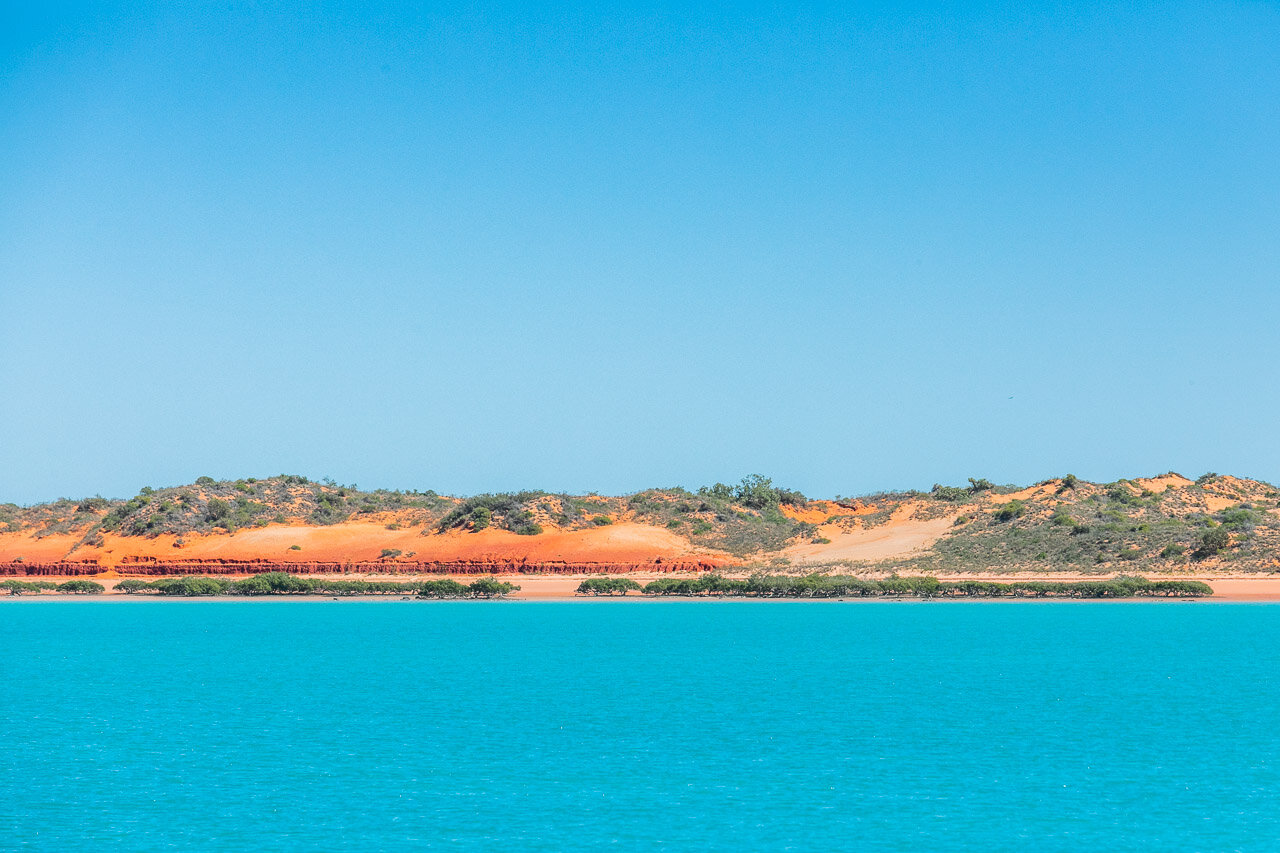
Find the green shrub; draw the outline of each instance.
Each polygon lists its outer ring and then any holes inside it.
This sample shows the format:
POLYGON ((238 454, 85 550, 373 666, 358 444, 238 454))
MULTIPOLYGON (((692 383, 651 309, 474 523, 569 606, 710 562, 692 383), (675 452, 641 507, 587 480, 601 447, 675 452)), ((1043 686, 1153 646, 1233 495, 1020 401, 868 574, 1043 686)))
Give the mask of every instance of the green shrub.
POLYGON ((720 483, 699 488, 698 494, 722 503, 735 502, 745 507, 759 510, 782 505, 805 505, 808 501, 806 496, 797 491, 774 486, 771 479, 758 474, 754 474, 743 478, 738 486, 730 486, 720 483))
POLYGON ((215 523, 220 522, 230 517, 232 513, 231 505, 225 501, 217 498, 210 498, 207 504, 205 516, 207 521, 215 523))
POLYGON ((760 597, 820 598, 867 596, 915 596, 929 598, 1002 597, 1117 598, 1139 596, 1182 597, 1207 595, 1213 592, 1206 584, 1193 581, 1150 581, 1139 576, 1121 576, 1109 581, 1058 582, 1042 581, 1003 583, 975 580, 942 583, 930 576, 892 577, 877 581, 844 576, 815 575, 801 577, 755 575, 744 581, 708 575, 691 578, 660 578, 642 588, 645 595, 680 595, 684 596, 717 595, 760 597))
POLYGON ((613 519, 607 516, 599 515, 591 519, 593 525, 600 526, 612 525, 613 519))
POLYGON ((72 580, 61 584, 57 587, 57 591, 61 593, 82 594, 101 594, 105 592, 105 587, 101 584, 87 580, 72 580))
POLYGON ((1218 515, 1218 519, 1222 525, 1231 530, 1249 530, 1261 520, 1261 515, 1253 509, 1251 505, 1242 505, 1222 510, 1218 515))
POLYGON ((1013 500, 998 507, 994 514, 996 519, 1003 522, 1022 517, 1026 511, 1026 506, 1021 500, 1013 500))
POLYGON ((419 597, 426 598, 458 598, 465 597, 468 593, 468 587, 451 579, 428 580, 421 583, 418 590, 419 597))
POLYGON ((189 597, 202 596, 216 596, 225 594, 233 585, 229 579, 204 577, 180 576, 181 577, 165 578, 150 583, 150 587, 156 590, 160 595, 189 597))
POLYGON ((1198 546, 1193 556, 1202 559, 1214 556, 1230 545, 1230 535, 1226 530, 1220 527, 1215 527, 1203 532, 1199 540, 1198 546))
POLYGON ((42 586, 35 582, 30 582, 12 579, 0 583, 0 590, 6 591, 11 595, 20 595, 30 593, 38 593, 42 591, 42 586))
POLYGON ((394 559, 400 557, 403 552, 399 549, 394 549, 388 548, 382 550, 378 559, 394 559))
POLYGON ((469 597, 486 598, 504 596, 512 592, 519 590, 519 586, 510 583, 498 581, 492 578, 481 578, 471 583, 468 587, 468 593, 469 597))
POLYGON ((618 578, 602 577, 600 578, 590 578, 581 582, 576 591, 580 595, 626 595, 628 591, 637 591, 641 590, 640 584, 633 580, 626 578, 618 578))
POLYGON ((152 588, 148 582, 138 579, 125 579, 116 584, 114 592, 126 594, 132 594, 150 591, 152 588))
POLYGON ((315 590, 316 582, 311 579, 299 577, 282 572, 270 572, 260 574, 234 582, 227 590, 230 594, 243 595, 257 595, 311 593, 315 590))
POLYGON ((931 494, 935 499, 952 502, 957 502, 967 500, 973 495, 969 490, 961 487, 946 486, 939 484, 935 484, 931 490, 931 494))

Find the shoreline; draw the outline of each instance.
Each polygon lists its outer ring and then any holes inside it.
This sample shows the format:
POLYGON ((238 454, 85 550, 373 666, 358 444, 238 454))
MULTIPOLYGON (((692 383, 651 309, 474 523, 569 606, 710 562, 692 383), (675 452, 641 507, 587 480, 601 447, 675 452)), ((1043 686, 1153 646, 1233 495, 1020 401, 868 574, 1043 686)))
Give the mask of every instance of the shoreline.
MULTIPOLYGON (((765 600, 788 601, 927 601, 976 600, 968 598, 922 598, 907 596, 874 597, 848 596, 833 598, 769 597, 720 595, 693 596, 595 595, 576 595, 575 591, 582 580, 599 576, 497 574, 488 577, 520 585, 519 590, 507 596, 488 600, 527 601, 660 600, 700 601, 712 600, 735 601, 765 600)), ((203 596, 183 597, 117 593, 114 588, 122 581, 132 579, 155 580, 155 576, 132 576, 112 572, 94 576, 62 577, 44 576, 38 579, 59 582, 70 580, 91 580, 106 587, 105 594, 81 594, 48 592, 1 596, 0 600, 121 600, 162 598, 172 600, 209 600, 213 598, 247 601, 276 600, 402 600, 405 596, 401 593, 336 596, 324 594, 281 594, 261 596, 203 596)), ((1085 600, 1096 601, 1194 601, 1245 603, 1280 603, 1280 575, 1205 575, 1149 576, 1153 580, 1175 579, 1201 581, 1214 589, 1210 596, 1169 599, 1144 597, 1085 600)), ((983 573, 936 576, 942 582, 974 580, 1002 582, 1045 581, 1073 582, 1106 579, 1101 576, 1069 573, 1021 573, 1013 574, 983 573)), ((371 575, 337 575, 329 579, 412 581, 404 575, 385 576, 371 575)), ((610 576, 628 578, 644 584, 661 577, 671 578, 671 573, 633 573, 610 576)), ((1081 599, 1026 597, 982 598, 986 601, 1077 601, 1081 599)), ((474 581, 476 576, 467 575, 453 578, 461 582, 474 581)), ((219 576, 238 579, 246 575, 219 576)), ((443 579, 434 575, 422 579, 443 579)))

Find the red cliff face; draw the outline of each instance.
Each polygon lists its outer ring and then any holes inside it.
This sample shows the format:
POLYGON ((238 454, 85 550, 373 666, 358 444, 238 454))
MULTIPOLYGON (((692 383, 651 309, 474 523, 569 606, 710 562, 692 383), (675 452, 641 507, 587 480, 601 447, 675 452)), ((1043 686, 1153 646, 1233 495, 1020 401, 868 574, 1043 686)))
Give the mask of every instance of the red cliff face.
MULTIPOLYGON (((217 559, 165 560, 149 557, 126 557, 116 569, 122 574, 156 576, 189 575, 243 575, 277 571, 295 574, 428 574, 451 575, 526 574, 617 574, 637 572, 690 572, 711 571, 719 567, 717 563, 699 560, 667 560, 660 558, 647 562, 543 561, 508 559, 434 561, 306 561, 292 562, 264 559, 217 559)), ((45 576, 71 576, 99 574, 104 568, 94 561, 16 562, 0 563, 0 575, 45 576)))

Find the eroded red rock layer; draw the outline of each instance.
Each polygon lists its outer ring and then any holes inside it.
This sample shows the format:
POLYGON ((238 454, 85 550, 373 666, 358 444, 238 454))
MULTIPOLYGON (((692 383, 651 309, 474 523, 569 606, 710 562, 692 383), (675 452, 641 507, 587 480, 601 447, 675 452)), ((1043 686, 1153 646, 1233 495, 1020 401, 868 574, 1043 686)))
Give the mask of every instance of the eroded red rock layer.
MULTIPOLYGON (((263 559, 162 560, 139 558, 127 559, 114 568, 121 574, 156 576, 189 575, 247 575, 275 571, 301 575, 308 574, 399 574, 478 575, 501 574, 556 574, 560 575, 689 572, 713 571, 719 564, 706 561, 657 559, 645 562, 540 561, 524 560, 386 561, 327 561, 287 562, 263 559)), ((105 567, 90 561, 24 562, 0 562, 0 576, 76 576, 101 574, 105 567)))

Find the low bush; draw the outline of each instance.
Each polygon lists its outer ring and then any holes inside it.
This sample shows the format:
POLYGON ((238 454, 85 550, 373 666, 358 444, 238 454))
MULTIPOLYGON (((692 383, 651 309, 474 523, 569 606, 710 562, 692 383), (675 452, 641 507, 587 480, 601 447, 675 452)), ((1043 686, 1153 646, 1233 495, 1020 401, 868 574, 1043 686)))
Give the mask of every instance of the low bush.
POLYGON ((931 495, 936 499, 951 502, 958 502, 967 500, 972 497, 973 493, 968 489, 960 487, 947 486, 939 484, 935 484, 931 491, 931 495))
POLYGON ((641 591, 641 585, 632 579, 620 578, 600 577, 602 578, 590 578, 581 582, 576 591, 580 595, 625 595, 630 591, 641 591))
POLYGON ((1193 556, 1199 559, 1204 559, 1214 556, 1230 545, 1230 535, 1226 530, 1220 527, 1215 527, 1203 532, 1193 556))
POLYGON ((52 582, 32 581, 26 581, 11 579, 0 583, 0 591, 5 591, 11 595, 38 594, 47 589, 56 589, 58 585, 52 582))
POLYGON ((1026 506, 1021 500, 1013 500, 998 507, 994 514, 996 519, 1000 521, 1009 521, 1023 516, 1026 511, 1026 506))
POLYGON ((519 586, 506 582, 501 582, 491 578, 482 578, 471 583, 468 587, 467 597, 480 598, 487 598, 503 596, 515 591, 519 590, 519 586))
POLYGON ((1213 594, 1209 585, 1196 581, 1151 581, 1139 576, 1120 576, 1111 580, 1072 582, 1041 581, 1005 583, 975 580, 943 582, 928 576, 894 577, 876 581, 846 576, 813 575, 798 577, 755 575, 745 580, 733 580, 710 574, 692 578, 661 578, 650 583, 641 590, 646 595, 774 597, 805 598, 911 596, 930 598, 1003 597, 1109 598, 1140 597, 1193 597, 1213 594))
POLYGON ((226 594, 233 584, 229 579, 192 576, 180 576, 182 577, 164 578, 150 583, 150 587, 160 595, 189 597, 204 596, 216 596, 226 594))
POLYGON ((80 594, 101 594, 105 592, 105 587, 97 582, 86 580, 71 580, 57 586, 57 591, 61 593, 80 594))

